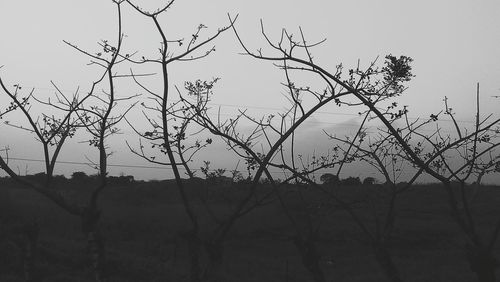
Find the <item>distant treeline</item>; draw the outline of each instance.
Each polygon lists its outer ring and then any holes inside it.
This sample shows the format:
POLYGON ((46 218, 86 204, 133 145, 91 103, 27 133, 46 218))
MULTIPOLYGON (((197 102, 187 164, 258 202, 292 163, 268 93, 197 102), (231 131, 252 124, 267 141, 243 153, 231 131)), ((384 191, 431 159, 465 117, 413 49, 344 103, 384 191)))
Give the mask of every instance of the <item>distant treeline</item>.
MULTIPOLYGON (((377 180, 372 177, 367 177, 362 180, 358 177, 349 177, 341 179, 335 175, 329 173, 325 173, 320 177, 319 181, 323 184, 328 186, 333 185, 349 186, 368 185, 372 185, 377 184, 377 180)), ((98 174, 89 175, 84 172, 79 171, 74 173, 68 178, 63 175, 54 175, 51 182, 56 186, 72 183, 81 184, 93 184, 98 183, 99 179, 98 174)), ((195 177, 189 181, 202 182, 211 185, 221 185, 225 186, 237 183, 242 184, 249 182, 249 179, 241 178, 233 178, 225 176, 221 174, 215 175, 208 175, 204 178, 195 177)), ((129 185, 137 183, 155 183, 170 182, 174 180, 151 180, 147 181, 139 180, 135 180, 134 176, 130 175, 121 175, 119 176, 108 176, 107 181, 109 185, 129 185)), ((46 174, 42 172, 30 175, 21 176, 21 178, 31 182, 42 183, 46 180, 46 174)), ((19 186, 20 184, 8 176, 0 177, 0 184, 8 184, 11 186, 19 186)), ((267 179, 262 179, 261 184, 269 184, 267 179)), ((277 180, 278 184, 281 181, 277 180)))
MULTIPOLYGON (((58 185, 62 185, 70 183, 86 184, 90 184, 97 183, 99 179, 98 175, 88 175, 84 172, 74 172, 69 179, 63 175, 54 175, 52 179, 52 183, 57 186, 58 185)), ((113 185, 127 185, 132 184, 137 182, 132 175, 121 175, 119 176, 108 176, 107 179, 108 184, 113 185)), ((39 183, 43 183, 46 179, 46 173, 35 173, 37 174, 30 175, 20 176, 21 178, 31 182, 39 183)), ((7 177, 0 177, 0 184, 8 184, 14 186, 19 186, 20 184, 10 177, 6 176, 7 177)))
MULTIPOLYGON (((326 186, 359 186, 382 185, 378 180, 372 177, 367 177, 363 179, 356 177, 349 176, 345 178, 340 178, 332 173, 325 173, 319 178, 319 182, 326 186)), ((192 179, 186 179, 187 182, 198 184, 203 183, 210 186, 230 186, 234 184, 248 184, 251 180, 244 178, 233 178, 220 174, 209 174, 205 178, 195 177, 192 179)), ((57 175, 53 176, 52 183, 56 187, 70 184, 85 185, 98 184, 99 178, 97 174, 89 175, 84 172, 79 171, 74 173, 68 178, 63 175, 57 175)), ((143 183, 156 184, 170 183, 175 184, 175 179, 143 181, 145 180, 135 180, 134 176, 130 175, 121 175, 119 176, 107 176, 107 184, 114 186, 126 186, 143 183)), ((46 179, 46 173, 35 173, 37 174, 21 176, 25 180, 36 183, 43 183, 46 179)), ((22 185, 14 180, 10 176, 0 177, 0 185, 8 185, 11 187, 21 187, 22 185)), ((264 178, 259 182, 264 185, 270 184, 268 180, 264 178)), ((404 186, 407 182, 400 182, 397 186, 404 186)), ((291 181, 290 184, 301 184, 291 181)), ((279 178, 275 183, 280 183, 279 178)), ((427 185, 433 185, 432 182, 427 185)))

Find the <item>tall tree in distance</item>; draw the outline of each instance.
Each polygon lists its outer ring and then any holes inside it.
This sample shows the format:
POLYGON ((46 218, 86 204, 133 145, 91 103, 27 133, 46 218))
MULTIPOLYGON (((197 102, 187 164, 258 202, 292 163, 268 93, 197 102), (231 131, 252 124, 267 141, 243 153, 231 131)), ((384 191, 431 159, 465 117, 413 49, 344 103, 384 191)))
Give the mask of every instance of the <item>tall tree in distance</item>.
POLYGON ((137 60, 133 58, 126 58, 130 62, 137 65, 149 64, 158 68, 160 72, 161 82, 161 90, 157 93, 140 81, 138 76, 132 73, 132 77, 139 87, 145 91, 153 101, 154 106, 143 104, 145 115, 152 129, 140 132, 133 124, 129 123, 142 139, 152 143, 153 148, 157 148, 161 153, 167 156, 166 160, 162 160, 154 154, 146 152, 141 140, 137 149, 129 145, 132 152, 150 162, 171 167, 184 209, 189 219, 191 227, 184 235, 188 245, 190 261, 190 278, 192 282, 201 281, 202 273, 200 258, 199 218, 186 191, 186 185, 182 180, 180 169, 185 168, 189 177, 195 176, 188 165, 193 156, 200 150, 211 143, 211 139, 189 143, 186 139, 187 131, 193 117, 185 115, 186 110, 178 106, 179 98, 171 81, 171 65, 174 63, 195 61, 208 56, 216 50, 214 46, 211 46, 212 42, 233 25, 233 20, 225 27, 220 28, 213 34, 204 39, 200 38, 207 27, 201 23, 189 39, 170 39, 165 27, 158 18, 167 12, 176 1, 170 0, 166 5, 153 12, 146 11, 132 1, 125 1, 139 14, 151 20, 152 24, 160 39, 158 58, 144 58, 137 60))
POLYGON ((47 197, 59 206, 71 214, 80 218, 82 225, 82 231, 87 238, 95 281, 100 282, 108 281, 105 266, 105 248, 104 241, 99 224, 101 213, 98 203, 101 194, 107 184, 108 167, 107 162, 109 155, 107 151, 106 139, 117 132, 116 124, 121 121, 128 110, 113 117, 112 110, 118 101, 130 98, 117 98, 115 91, 115 80, 118 76, 114 72, 115 65, 123 61, 120 54, 123 40, 121 10, 122 1, 113 1, 117 8, 118 36, 116 43, 112 44, 105 40, 99 44, 102 51, 93 54, 65 41, 71 47, 89 57, 91 61, 90 65, 95 65, 104 69, 98 79, 92 83, 90 90, 81 97, 77 90, 72 97, 68 97, 56 84, 52 83, 57 92, 55 101, 51 100, 45 101, 35 98, 33 89, 27 96, 22 97, 20 92, 23 88, 18 84, 14 85, 14 91, 10 90, 0 78, 0 85, 12 102, 10 110, 19 110, 27 120, 28 126, 13 124, 11 125, 30 133, 41 143, 44 157, 45 171, 45 179, 43 183, 33 183, 19 176, 9 165, 8 155, 0 156, 0 167, 10 176, 17 181, 47 197), (94 166, 98 170, 99 182, 85 203, 81 203, 68 199, 60 189, 55 189, 53 182, 54 171, 60 152, 67 139, 73 136, 78 128, 85 128, 90 135, 89 144, 97 148, 99 157, 94 166), (30 104, 34 100, 41 105, 63 113, 61 118, 43 113, 38 119, 34 114, 30 104), (107 85, 108 92, 98 93, 96 88, 102 84, 107 85))

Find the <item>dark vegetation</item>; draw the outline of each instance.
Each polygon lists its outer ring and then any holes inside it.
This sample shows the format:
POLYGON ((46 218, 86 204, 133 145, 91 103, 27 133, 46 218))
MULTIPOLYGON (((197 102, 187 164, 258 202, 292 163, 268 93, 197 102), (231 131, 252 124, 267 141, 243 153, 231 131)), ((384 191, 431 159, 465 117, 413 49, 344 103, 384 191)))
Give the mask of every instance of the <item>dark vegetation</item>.
MULTIPOLYGON (((108 256, 109 281, 185 281, 190 274, 186 248, 178 234, 188 226, 174 181, 138 182, 122 183, 118 181, 110 186, 103 195, 102 204, 106 209, 102 220, 105 227, 108 256)), ((446 195, 438 184, 424 185, 416 185, 399 200, 398 226, 394 232, 391 249, 405 281, 473 281, 474 277, 463 259, 465 253, 461 248, 465 242, 450 218, 449 209, 441 204, 446 195)), ((228 240, 224 272, 228 281, 311 281, 293 244, 294 231, 288 223, 277 201, 273 200, 249 215, 236 225, 228 240)), ((36 222, 39 227, 37 258, 37 271, 40 281, 93 281, 91 267, 81 268, 87 259, 85 255, 86 244, 81 238, 80 225, 68 215, 59 212, 58 207, 7 178, 3 178, 1 182, 2 192, 2 222, 36 222)), ((317 235, 317 243, 321 266, 330 281, 384 281, 384 276, 375 263, 370 251, 370 244, 361 235, 358 228, 341 208, 331 204, 309 187, 291 185, 283 189, 284 196, 290 207, 290 211, 300 217, 309 212, 323 221, 317 235)), ((234 184, 226 189, 203 182, 188 183, 186 187, 196 209, 204 210, 202 199, 208 199, 216 210, 228 209, 233 198, 243 197, 247 184, 234 184)), ((2 240, 0 244, 1 257, 0 266, 0 281, 24 281, 20 275, 22 267, 21 251, 14 240, 2 240)), ((356 185, 348 186, 327 187, 345 199, 364 199, 355 205, 363 217, 371 217, 370 210, 365 207, 381 194, 382 185, 356 185)), ((490 223, 499 212, 500 190, 496 187, 483 186, 477 202, 476 215, 482 218, 478 225, 478 229, 490 229, 490 223)), ((88 179, 70 180, 61 177, 56 189, 70 189, 75 192, 66 194, 76 201, 86 198, 88 179)), ((260 193, 265 194, 270 187, 262 184, 260 193)), ((10 230, 10 236, 21 236, 10 230)), ((496 247, 495 254, 500 252, 496 247)), ((206 224, 211 224, 208 218, 206 224)))

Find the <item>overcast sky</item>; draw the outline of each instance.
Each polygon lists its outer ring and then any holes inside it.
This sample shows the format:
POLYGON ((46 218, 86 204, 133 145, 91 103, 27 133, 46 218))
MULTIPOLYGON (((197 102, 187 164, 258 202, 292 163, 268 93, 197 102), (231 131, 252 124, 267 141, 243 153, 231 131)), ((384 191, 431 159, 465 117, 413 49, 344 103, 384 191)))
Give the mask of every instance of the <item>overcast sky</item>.
MULTIPOLYGON (((481 86, 481 107, 484 114, 499 112, 500 100, 492 97, 500 94, 500 1, 464 1, 460 0, 434 1, 369 0, 347 1, 291 1, 287 0, 255 1, 214 0, 209 1, 179 1, 160 19, 170 38, 189 38, 200 22, 208 26, 205 36, 228 23, 227 13, 238 16, 237 27, 244 41, 254 50, 265 46, 260 33, 259 19, 262 19, 270 36, 277 40, 282 27, 296 34, 300 25, 310 42, 326 38, 325 43, 313 50, 316 62, 330 70, 340 63, 353 68, 359 61, 365 66, 379 55, 382 59, 387 54, 411 56, 414 60, 412 72, 416 75, 400 103, 410 106, 410 117, 427 116, 443 109, 443 99, 446 95, 463 126, 470 126, 473 119, 476 82, 481 86)), ((88 59, 62 42, 69 41, 87 50, 98 51, 97 42, 103 39, 116 40, 116 10, 111 1, 93 0, 82 1, 68 0, 46 1, 0 1, 0 30, 2 38, 0 46, 0 75, 8 85, 19 83, 29 89, 34 87, 37 97, 47 98, 54 94, 51 79, 69 94, 78 87, 86 90, 101 71, 97 68, 87 65, 88 59)), ((181 86, 185 80, 221 78, 214 93, 213 105, 221 105, 223 113, 230 115, 238 108, 249 108, 257 115, 274 112, 285 107, 282 85, 283 74, 269 63, 256 61, 238 54, 242 51, 231 32, 226 32, 216 42, 217 53, 201 61, 175 64, 171 68, 173 81, 181 86)), ((342 134, 354 129, 359 120, 354 110, 330 108, 315 116, 306 129, 300 142, 311 147, 311 151, 329 148, 328 141, 320 129, 342 134)), ((139 51, 144 54, 151 54, 157 51, 159 39, 151 21, 139 15, 128 6, 123 5, 123 31, 127 36, 124 44, 126 52, 139 51)), ((42 157, 35 141, 27 135, 1 124, 0 145, 11 147, 11 157, 38 159, 42 157)), ((124 123, 122 135, 113 137, 111 146, 114 153, 109 162, 113 164, 148 165, 131 155, 125 147, 125 140, 137 144, 137 138, 124 123)), ((65 161, 85 161, 86 157, 92 159, 97 156, 93 148, 77 143, 85 138, 77 136, 60 157, 65 161)), ((231 168, 236 164, 222 144, 218 143, 198 157, 198 163, 209 158, 217 166, 231 168)), ((112 167, 111 174, 131 174, 141 179, 167 179, 168 170, 112 167)), ((31 173, 39 172, 40 166, 34 162, 15 162, 16 166, 31 173)), ((61 165, 57 171, 61 173, 89 169, 83 166, 61 165)), ((164 1, 143 1, 148 8, 160 7, 164 1)), ((128 93, 128 84, 117 85, 118 93, 128 93)), ((373 174, 351 170, 347 172, 365 177, 373 174)), ((8 101, 2 92, 0 96, 0 105, 7 105, 8 101)))

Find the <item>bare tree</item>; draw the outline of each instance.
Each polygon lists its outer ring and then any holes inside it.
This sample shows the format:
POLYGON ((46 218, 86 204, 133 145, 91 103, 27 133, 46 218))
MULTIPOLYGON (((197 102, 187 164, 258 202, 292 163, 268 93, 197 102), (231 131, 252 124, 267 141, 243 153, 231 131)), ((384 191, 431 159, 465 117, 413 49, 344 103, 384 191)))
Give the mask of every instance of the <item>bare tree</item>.
POLYGON ((218 29, 213 35, 201 40, 201 35, 207 27, 201 23, 189 39, 169 39, 166 29, 159 21, 159 16, 167 12, 176 1, 170 1, 161 8, 153 12, 149 12, 141 8, 136 4, 129 0, 125 1, 139 14, 150 19, 160 38, 159 57, 152 59, 143 57, 138 60, 131 57, 125 58, 130 62, 137 65, 149 64, 157 66, 160 70, 161 81, 161 90, 158 94, 142 83, 132 71, 131 75, 136 83, 149 95, 153 102, 153 106, 143 104, 145 117, 151 126, 153 130, 141 131, 137 130, 134 125, 130 124, 141 138, 151 143, 153 147, 159 149, 161 153, 167 155, 167 160, 163 161, 154 154, 145 151, 141 140, 138 150, 129 145, 133 153, 150 162, 171 167, 173 172, 185 211, 190 221, 190 230, 184 233, 184 237, 187 241, 189 252, 191 281, 201 281, 202 273, 200 262, 199 220, 190 198, 189 198, 179 168, 184 168, 190 178, 194 177, 194 173, 189 165, 193 157, 197 152, 211 143, 210 139, 190 143, 186 136, 193 117, 185 114, 186 110, 178 106, 170 79, 170 64, 177 62, 187 62, 201 59, 215 52, 215 47, 209 45, 233 25, 233 20, 228 26, 218 29), (174 51, 176 45, 179 49, 174 51))
MULTIPOLYGON (((454 220, 463 232, 468 241, 469 254, 468 259, 472 269, 477 275, 479 281, 495 281, 496 262, 491 251, 496 241, 498 228, 486 239, 482 239, 475 227, 474 221, 467 210, 466 203, 461 196, 457 196, 451 184, 451 180, 460 172, 467 171, 480 155, 486 154, 496 148, 495 144, 486 147, 480 152, 473 148, 479 143, 481 134, 490 134, 500 120, 477 120, 476 125, 472 133, 460 135, 457 139, 445 138, 440 138, 440 142, 435 142, 429 137, 420 136, 427 140, 433 151, 428 155, 423 155, 406 139, 395 121, 407 113, 406 107, 399 108, 395 101, 385 106, 383 102, 398 96, 402 93, 405 87, 402 83, 411 79, 412 75, 410 66, 411 58, 403 56, 398 58, 390 55, 386 57, 387 61, 386 65, 379 69, 370 67, 363 71, 358 68, 350 69, 346 79, 339 74, 339 68, 331 72, 317 64, 311 54, 310 49, 321 42, 313 44, 306 42, 304 35, 301 30, 298 41, 284 29, 280 39, 276 44, 267 35, 262 24, 262 33, 271 50, 265 53, 262 49, 253 52, 244 44, 240 36, 236 31, 236 35, 247 55, 251 56, 257 59, 280 63, 280 68, 296 71, 310 73, 319 77, 332 89, 341 89, 349 93, 352 100, 339 99, 335 102, 340 104, 357 105, 365 107, 383 124, 387 132, 402 149, 406 157, 412 164, 442 183, 448 195, 448 199, 454 220), (444 175, 442 169, 447 166, 443 161, 446 152, 455 148, 462 148, 466 144, 472 144, 473 153, 468 155, 468 160, 463 166, 456 169, 452 169, 450 175, 444 175)), ((410 128, 413 134, 418 134, 410 128)))
POLYGON ((98 203, 99 197, 107 184, 107 160, 109 156, 106 138, 117 132, 116 125, 124 116, 126 112, 116 116, 112 116, 112 110, 118 101, 125 98, 117 98, 115 92, 115 79, 120 76, 114 73, 114 66, 122 61, 120 53, 123 39, 121 13, 121 1, 114 1, 118 15, 118 36, 116 45, 112 45, 105 40, 100 43, 101 52, 93 54, 65 41, 68 45, 91 58, 91 65, 96 65, 104 69, 102 74, 92 85, 89 91, 80 98, 77 90, 71 99, 53 83, 57 92, 55 101, 43 101, 35 98, 33 89, 27 97, 21 97, 19 92, 22 88, 17 83, 12 92, 0 79, 0 84, 5 93, 9 96, 15 109, 21 111, 28 123, 29 127, 13 124, 11 125, 34 134, 36 139, 41 143, 44 155, 45 169, 45 183, 34 183, 26 180, 16 173, 9 165, 8 155, 0 158, 0 167, 10 175, 15 180, 31 188, 47 197, 69 213, 79 217, 82 223, 82 231, 87 239, 96 281, 107 281, 107 274, 105 270, 105 251, 104 240, 98 224, 101 213, 98 203), (73 136, 78 127, 84 127, 91 136, 89 144, 96 147, 99 153, 99 161, 94 165, 98 169, 99 182, 92 192, 87 202, 81 205, 65 197, 53 184, 53 175, 59 154, 67 139, 73 136), (62 117, 58 118, 54 115, 42 114, 40 118, 36 118, 32 112, 30 104, 31 99, 62 113, 62 117), (108 87, 108 92, 104 92, 104 97, 98 94, 95 88, 102 83, 106 83, 108 87))
MULTIPOLYGON (((220 136, 227 142, 228 146, 240 156, 258 164, 258 168, 253 180, 255 185, 264 172, 269 179, 273 179, 268 170, 268 166, 277 167, 292 172, 292 179, 310 180, 307 175, 316 170, 332 166, 338 162, 327 157, 312 161, 312 168, 305 165, 301 158, 302 171, 299 170, 294 151, 294 140, 297 128, 313 114, 322 107, 330 102, 339 104, 356 105, 351 102, 344 102, 340 99, 352 94, 354 90, 328 83, 321 91, 315 91, 308 87, 297 86, 290 78, 290 72, 299 69, 288 64, 288 60, 284 57, 279 65, 285 72, 286 82, 284 86, 288 89, 291 106, 288 111, 280 115, 281 119, 277 122, 273 122, 274 114, 257 120, 242 110, 236 118, 221 122, 219 117, 217 122, 212 121, 204 104, 200 105, 189 104, 188 108, 196 108, 197 122, 214 134, 220 136), (238 131, 238 124, 244 118, 255 125, 255 129, 250 134, 244 135, 238 131), (269 150, 261 153, 257 152, 253 148, 257 142, 258 138, 263 138, 269 150), (310 108, 306 108, 303 95, 308 95, 315 101, 310 108), (290 164, 285 154, 284 143, 290 141, 290 164), (280 159, 281 163, 272 162, 276 158, 280 159), (277 135, 274 140, 272 134, 277 135)), ((326 281, 319 265, 319 255, 315 249, 314 237, 316 232, 309 221, 307 234, 301 234, 300 229, 296 228, 298 235, 294 241, 303 259, 304 264, 316 281, 326 281)), ((376 70, 373 63, 366 71, 361 71, 358 67, 357 71, 350 71, 350 84, 365 85, 370 76, 382 73, 382 71, 376 70), (355 78, 358 74, 360 78, 358 82, 355 78)), ((382 101, 392 96, 399 95, 403 88, 394 84, 392 79, 388 81, 380 87, 381 94, 377 101, 382 101)), ((330 195, 358 221, 359 218, 348 203, 339 199, 335 195, 330 195)), ((290 40, 290 53, 295 48, 305 48, 309 57, 308 49, 314 45, 306 45, 305 42, 297 43, 290 40)), ((252 187, 247 197, 236 207, 242 209, 253 196, 255 187, 252 187)), ((209 101, 209 90, 197 92, 197 101, 201 100, 199 95, 204 95, 203 101, 209 101)), ((280 201, 290 220, 296 226, 295 220, 284 202, 280 201)), ((338 66, 334 76, 339 77, 342 73, 342 66, 338 66)), ((283 36, 290 39, 291 37, 284 31, 283 36)), ((237 216, 239 212, 237 208, 232 214, 237 216)), ((340 167, 348 160, 342 159, 340 167)), ((365 225, 360 223, 361 229, 366 229, 365 225)), ((247 54, 253 55, 246 48, 247 54)))
MULTIPOLYGON (((191 88, 188 82, 186 89, 189 93, 183 100, 186 104, 185 108, 191 111, 190 116, 196 116, 193 120, 213 134, 222 138, 230 150, 245 161, 255 172, 251 177, 245 196, 237 200, 230 212, 223 215, 218 215, 214 221, 217 225, 210 235, 209 239, 205 242, 213 267, 208 273, 208 278, 213 280, 220 279, 220 268, 223 262, 223 245, 231 229, 240 218, 267 202, 271 195, 275 196, 279 201, 296 232, 293 240, 302 257, 305 266, 316 281, 327 281, 319 265, 320 258, 314 243, 318 229, 312 225, 312 215, 306 210, 306 218, 305 227, 300 227, 296 217, 292 215, 278 187, 298 178, 293 175, 280 183, 276 182, 269 171, 269 167, 278 167, 283 168, 283 164, 275 164, 275 159, 285 161, 285 148, 288 142, 292 143, 289 147, 293 153, 294 143, 293 138, 298 127, 307 120, 324 105, 347 94, 343 92, 320 96, 320 94, 307 91, 318 100, 311 108, 305 108, 300 101, 301 97, 297 96, 298 89, 290 83, 285 84, 289 90, 290 106, 288 110, 283 113, 257 118, 252 117, 243 110, 234 118, 222 120, 219 114, 215 121, 211 118, 210 109, 208 103, 212 94, 212 87, 191 88), (265 176, 273 188, 270 193, 261 194, 258 190, 261 178, 265 176), (254 126, 246 135, 240 131, 240 124, 244 119, 254 126), (190 101, 189 97, 194 98, 194 102, 190 101)), ((310 161, 308 168, 304 167, 302 173, 307 174, 332 166, 338 162, 334 154, 310 161)))
POLYGON ((493 119, 491 114, 481 119, 479 85, 478 83, 476 97, 476 111, 474 127, 472 129, 460 128, 452 110, 448 105, 447 97, 445 100, 445 114, 451 118, 455 127, 455 134, 444 134, 439 128, 431 135, 425 135, 416 131, 412 132, 428 145, 430 152, 423 154, 420 149, 415 150, 422 155, 426 165, 438 174, 448 196, 448 201, 452 211, 452 215, 466 237, 465 247, 467 260, 471 269, 477 276, 479 281, 496 281, 495 271, 498 266, 497 260, 494 255, 494 249, 500 229, 500 219, 493 223, 494 228, 490 231, 485 230, 478 225, 480 218, 474 210, 474 200, 477 196, 479 186, 484 175, 498 171, 499 164, 498 149, 500 145, 500 129, 499 125, 500 119, 493 119), (467 186, 468 182, 473 183, 472 187, 467 186))
MULTIPOLYGON (((395 139, 382 128, 372 134, 363 126, 370 114, 369 110, 356 135, 352 138, 340 138, 334 134, 326 133, 331 140, 339 144, 334 147, 345 155, 343 159, 349 162, 342 162, 342 164, 353 162, 365 162, 379 172, 383 179, 383 184, 373 189, 363 188, 368 195, 364 201, 366 212, 369 216, 368 221, 355 223, 362 223, 365 227, 361 230, 370 230, 370 234, 365 234, 377 261, 385 274, 390 281, 402 281, 401 275, 390 252, 392 234, 396 223, 397 213, 397 199, 403 192, 407 191, 416 180, 422 174, 423 170, 416 170, 410 178, 409 171, 413 167, 412 162, 408 160, 403 149, 395 139), (410 179, 403 185, 397 185, 402 177, 410 179)), ((416 120, 410 123, 406 111, 403 115, 407 123, 405 127, 400 128, 400 132, 406 132, 403 136, 408 143, 414 132, 436 121, 434 116, 424 121, 416 120)), ((358 211, 362 208, 358 205, 358 211)))
MULTIPOLYGON (((5 153, 0 157, 0 167, 11 177, 18 182, 40 193, 48 198, 67 211, 73 214, 78 214, 79 209, 71 205, 57 190, 53 189, 52 184, 53 173, 57 158, 62 147, 67 138, 72 136, 75 131, 76 119, 71 117, 74 113, 74 109, 69 110, 60 120, 53 115, 42 115, 41 119, 33 116, 31 112, 34 90, 31 90, 29 94, 23 97, 21 93, 23 88, 18 84, 14 84, 12 92, 0 77, 0 84, 3 90, 11 100, 10 110, 20 111, 24 116, 28 122, 28 127, 23 125, 6 121, 7 124, 30 133, 34 134, 36 139, 41 143, 45 161, 45 171, 46 171, 44 183, 33 183, 27 180, 22 177, 12 169, 9 163, 9 147, 2 151, 5 153)), ((36 245, 36 236, 24 236, 32 240, 26 241, 23 247, 25 251, 23 255, 24 259, 24 277, 26 281, 35 281, 36 277, 34 268, 35 264, 34 248, 36 245)), ((16 229, 28 231, 25 227, 16 229)), ((32 230, 31 233, 36 234, 37 231, 32 230)))

